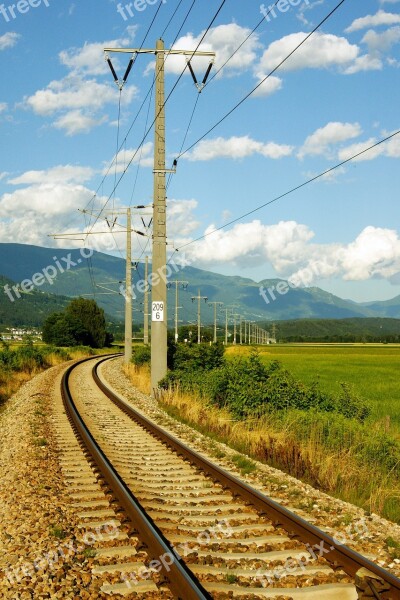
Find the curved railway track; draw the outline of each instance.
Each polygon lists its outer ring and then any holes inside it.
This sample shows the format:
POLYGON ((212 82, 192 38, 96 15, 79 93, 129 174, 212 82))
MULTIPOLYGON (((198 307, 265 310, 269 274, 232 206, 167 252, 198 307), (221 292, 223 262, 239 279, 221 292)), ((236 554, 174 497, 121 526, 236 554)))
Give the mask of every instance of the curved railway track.
MULTIPOLYGON (((62 380, 63 402, 74 431, 90 463, 90 468, 82 466, 76 450, 69 450, 64 459, 64 468, 72 486, 77 507, 87 526, 101 528, 113 515, 120 532, 113 536, 112 548, 98 553, 106 558, 94 570, 113 573, 112 582, 101 590, 108 594, 149 594, 153 598, 209 599, 238 598, 246 599, 271 598, 282 600, 355 600, 359 598, 377 598, 383 600, 400 600, 400 580, 253 488, 195 452, 155 424, 110 390, 98 374, 98 366, 110 357, 77 362, 67 369, 62 380), (98 477, 111 503, 104 504, 94 488, 98 477), (130 551, 125 538, 134 535, 130 551), (117 556, 124 557, 122 562, 114 563, 117 556), (136 556, 145 557, 142 564, 136 556)), ((65 451, 72 443, 65 441, 65 451)))

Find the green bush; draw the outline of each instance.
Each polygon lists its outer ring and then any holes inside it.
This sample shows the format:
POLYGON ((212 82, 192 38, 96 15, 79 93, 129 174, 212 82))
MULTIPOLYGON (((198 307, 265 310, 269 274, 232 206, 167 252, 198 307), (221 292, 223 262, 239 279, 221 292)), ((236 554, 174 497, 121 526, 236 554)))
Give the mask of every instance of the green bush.
POLYGON ((278 361, 273 361, 267 365, 263 363, 257 350, 253 350, 247 358, 239 358, 229 361, 223 361, 223 347, 202 345, 194 346, 182 345, 177 347, 174 359, 174 368, 161 383, 161 387, 166 388, 177 385, 184 391, 195 391, 201 396, 210 400, 219 407, 227 407, 236 418, 244 419, 249 416, 253 417, 269 412, 293 409, 302 410, 313 410, 330 413, 338 413, 349 419, 355 419, 363 423, 370 414, 370 408, 352 389, 349 385, 343 383, 341 394, 336 397, 320 391, 317 381, 309 387, 295 379, 291 373, 282 367, 278 361))
POLYGON ((34 346, 32 342, 28 342, 27 344, 22 346, 15 350, 11 350, 8 346, 4 347, 2 351, 0 351, 0 366, 7 371, 32 371, 37 367, 41 368, 50 366, 46 359, 45 352, 40 348, 34 346))
POLYGON ((150 363, 151 357, 151 350, 150 346, 134 346, 132 349, 132 361, 136 366, 140 366, 144 364, 150 363))

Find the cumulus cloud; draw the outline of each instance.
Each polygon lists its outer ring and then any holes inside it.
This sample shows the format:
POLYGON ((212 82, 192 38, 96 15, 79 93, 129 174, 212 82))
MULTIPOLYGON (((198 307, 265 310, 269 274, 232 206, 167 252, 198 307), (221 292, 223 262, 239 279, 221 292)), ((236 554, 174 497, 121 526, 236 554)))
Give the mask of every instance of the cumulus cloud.
POLYGON ((290 155, 293 151, 293 147, 288 145, 282 145, 271 142, 264 143, 254 140, 248 136, 238 137, 234 136, 230 138, 219 137, 209 140, 203 140, 195 147, 193 151, 185 156, 188 160, 195 161, 202 161, 211 160, 217 158, 224 158, 239 159, 258 154, 270 159, 278 159, 290 155))
MULTIPOLYGON (((25 104, 37 114, 43 116, 47 116, 63 110, 76 110, 90 107, 92 111, 100 109, 106 104, 115 101, 115 92, 113 88, 107 84, 99 83, 95 80, 84 80, 71 75, 63 79, 50 82, 45 89, 39 90, 29 97, 25 98, 25 104)), ((128 88, 128 98, 124 97, 126 102, 131 101, 135 93, 134 88, 128 88)))
POLYGON ((283 82, 279 77, 273 76, 268 77, 265 81, 266 73, 258 72, 254 75, 260 84, 259 86, 253 94, 253 96, 267 96, 271 95, 282 88, 283 82))
POLYGON ((54 215, 65 214, 84 205, 91 197, 91 192, 80 184, 56 183, 49 182, 31 186, 17 190, 11 193, 5 193, 0 199, 0 218, 15 217, 18 221, 18 215, 22 214, 26 217, 27 214, 35 214, 39 215, 43 223, 43 215, 52 216, 54 215))
MULTIPOLYGON (((232 75, 242 71, 252 66, 257 58, 257 51, 260 46, 257 34, 251 35, 247 41, 243 43, 252 31, 235 23, 230 23, 211 28, 207 35, 206 41, 200 45, 199 50, 216 53, 214 69, 220 69, 230 57, 235 54, 223 69, 223 75, 232 75), (242 43, 241 49, 234 53, 242 43)), ((173 49, 178 50, 195 50, 204 34, 203 30, 197 37, 192 33, 183 36, 174 44, 173 49)), ((180 74, 186 66, 186 57, 177 55, 169 55, 166 61, 166 72, 180 74)), ((198 79, 201 81, 210 62, 210 58, 204 57, 195 57, 190 61, 198 79)), ((152 72, 153 64, 148 67, 147 72, 152 72)))
POLYGON ((382 53, 390 50, 393 45, 400 42, 400 26, 396 26, 388 29, 386 31, 379 33, 373 30, 368 30, 363 37, 361 41, 367 45, 370 52, 375 53, 382 53))
POLYGON ((92 168, 72 165, 59 165, 46 170, 28 171, 17 177, 8 180, 8 183, 13 185, 30 184, 61 183, 82 183, 90 180, 94 176, 95 172, 92 168))
POLYGON ((317 244, 313 242, 314 233, 305 225, 292 221, 282 221, 273 225, 264 225, 258 219, 251 222, 236 224, 233 228, 227 231, 222 230, 212 233, 215 228, 213 224, 205 230, 206 238, 184 250, 192 261, 204 267, 229 262, 229 264, 248 267, 269 263, 279 276, 288 278, 296 285, 310 285, 322 279, 335 277, 347 280, 367 280, 373 278, 385 278, 390 279, 400 271, 400 235, 394 230, 369 226, 363 229, 353 242, 346 244, 337 243, 317 244))
MULTIPOLYGON (((53 80, 44 88, 38 90, 30 96, 24 98, 22 106, 43 117, 56 117, 52 124, 55 128, 63 130, 69 136, 89 132, 95 127, 107 121, 107 117, 103 115, 105 105, 115 103, 117 96, 117 90, 110 80, 103 84, 97 77, 107 72, 108 68, 104 60, 103 51, 104 44, 108 46, 119 46, 127 45, 133 34, 135 28, 130 28, 127 37, 102 43, 85 43, 83 47, 70 49, 60 52, 59 57, 61 64, 66 67, 69 71, 65 77, 59 80, 53 80)), ((137 88, 133 85, 126 85, 122 98, 122 105, 129 105, 136 96, 137 88)), ((118 68, 118 59, 113 57, 113 64, 118 68)))
POLYGON ((107 121, 107 117, 106 116, 95 118, 92 117, 87 114, 84 114, 82 110, 73 110, 66 113, 55 120, 53 124, 54 127, 65 131, 67 136, 72 136, 81 133, 89 133, 94 127, 98 126, 107 121))
MULTIPOLYGON (((125 37, 101 42, 92 42, 94 43, 85 42, 82 47, 74 47, 64 50, 59 53, 60 62, 74 73, 79 73, 82 75, 100 75, 108 72, 109 68, 104 57, 104 48, 109 48, 124 47, 128 46, 134 37, 137 29, 137 26, 127 28, 127 34, 125 37)), ((111 57, 112 62, 117 70, 120 66, 120 61, 114 53, 111 57)))
MULTIPOLYGON (((20 176, 25 180, 34 182, 30 185, 0 196, 0 235, 3 242, 13 242, 17 240, 21 243, 50 247, 82 247, 85 236, 80 234, 88 230, 82 220, 82 215, 77 211, 88 205, 93 198, 93 191, 87 187, 75 182, 88 179, 91 171, 69 165, 56 167, 44 173, 45 181, 41 183, 34 183, 39 172, 32 172, 20 176), (55 240, 49 235, 59 233, 79 233, 65 238, 55 240)), ((89 246, 104 252, 116 250, 115 242, 112 236, 107 234, 88 237, 89 246)), ((100 219, 93 227, 93 231, 101 232, 105 230, 104 220, 100 219)), ((106 201, 106 197, 98 197, 96 206, 103 206, 106 201)), ((124 235, 118 236, 118 242, 124 242, 124 235)))
POLYGON ((332 146, 341 142, 358 137, 362 132, 361 126, 357 123, 351 123, 331 122, 326 125, 318 129, 313 133, 307 137, 303 145, 300 149, 297 156, 301 158, 307 155, 325 155, 329 157, 332 152, 332 146))
POLYGON ((358 72, 374 70, 381 70, 383 67, 383 63, 379 57, 368 54, 356 58, 353 64, 352 64, 344 70, 344 73, 348 75, 354 74, 358 72))
POLYGON ((6 111, 8 107, 7 103, 3 102, 0 102, 0 113, 6 111))
POLYGON ((168 210, 167 215, 168 236, 173 239, 178 236, 180 240, 183 236, 187 236, 197 229, 200 224, 193 214, 193 212, 197 207, 198 203, 195 199, 185 200, 173 200, 168 200, 168 210))
POLYGON ((114 161, 111 170, 109 167, 110 162, 103 168, 103 175, 118 173, 122 173, 130 163, 135 164, 140 163, 141 166, 146 167, 153 167, 154 163, 153 150, 153 142, 147 142, 139 149, 124 149, 119 152, 116 158, 116 166, 114 161))
POLYGON ((188 255, 195 261, 203 265, 229 262, 230 264, 244 266, 264 264, 267 260, 279 272, 288 272, 296 267, 300 256, 307 243, 314 235, 307 226, 291 221, 282 221, 274 225, 265 225, 258 220, 251 221, 253 222, 236 224, 231 230, 221 230, 211 234, 216 229, 212 223, 205 231, 205 239, 187 248, 188 255))
MULTIPOLYGON (((280 70, 292 71, 307 68, 327 68, 333 66, 346 66, 355 60, 359 53, 359 49, 357 45, 350 44, 346 38, 324 33, 316 32, 283 64, 280 70)), ((279 64, 295 48, 306 38, 308 34, 303 32, 298 32, 286 36, 271 43, 268 48, 264 51, 257 69, 262 72, 268 72, 279 64)))
POLYGON ((5 49, 14 47, 18 41, 21 36, 18 33, 14 32, 8 32, 0 36, 0 51, 5 49))
POLYGON ((384 10, 380 10, 374 15, 369 15, 355 19, 350 26, 345 29, 345 32, 348 33, 361 30, 370 27, 375 27, 383 25, 391 25, 395 24, 400 23, 400 15, 398 14, 385 12, 384 10))
MULTIPOLYGON (((400 158, 400 140, 398 135, 364 153, 360 156, 354 159, 354 162, 369 161, 381 156, 385 156, 391 158, 400 158)), ((372 137, 362 142, 351 145, 341 149, 338 154, 339 160, 346 160, 374 145, 378 140, 372 137)), ((384 135, 388 135, 386 132, 384 135)))

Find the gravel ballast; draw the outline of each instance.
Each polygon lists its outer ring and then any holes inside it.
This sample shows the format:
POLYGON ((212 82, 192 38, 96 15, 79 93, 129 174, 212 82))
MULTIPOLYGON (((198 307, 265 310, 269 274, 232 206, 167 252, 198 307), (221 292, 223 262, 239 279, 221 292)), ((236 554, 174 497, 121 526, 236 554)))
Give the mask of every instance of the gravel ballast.
MULTIPOLYGON (((85 598, 90 600, 101 597, 85 586, 92 576, 91 560, 77 547, 76 538, 77 517, 71 506, 58 458, 57 440, 53 431, 54 405, 59 400, 61 375, 66 366, 59 365, 37 376, 25 385, 5 404, 0 413, 1 436, 0 441, 0 598, 7 600, 54 598, 85 598)), ((135 390, 122 371, 122 361, 118 359, 107 363, 100 368, 103 375, 116 391, 144 413, 183 441, 258 489, 324 529, 394 574, 400 577, 400 559, 395 559, 388 553, 385 540, 390 537, 400 540, 400 527, 375 515, 368 515, 358 508, 329 496, 269 466, 257 462, 257 472, 242 477, 230 458, 237 452, 206 437, 169 417, 152 398, 135 390), (215 459, 216 444, 225 454, 223 459, 215 459)))

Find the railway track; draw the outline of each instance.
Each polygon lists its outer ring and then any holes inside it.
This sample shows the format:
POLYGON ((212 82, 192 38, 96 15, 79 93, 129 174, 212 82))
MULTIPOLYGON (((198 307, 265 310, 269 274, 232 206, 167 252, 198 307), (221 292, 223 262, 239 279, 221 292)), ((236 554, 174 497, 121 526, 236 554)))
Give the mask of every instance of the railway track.
POLYGON ((358 554, 181 443, 109 390, 98 374, 98 366, 110 357, 80 361, 67 370, 62 381, 63 402, 74 432, 60 425, 62 455, 60 459, 81 524, 83 535, 93 535, 93 575, 109 575, 110 581, 101 586, 101 593, 166 599, 179 597, 183 600, 239 598, 246 599, 273 598, 277 600, 355 600, 359 598, 377 598, 383 600, 400 600, 400 580, 358 554))

